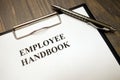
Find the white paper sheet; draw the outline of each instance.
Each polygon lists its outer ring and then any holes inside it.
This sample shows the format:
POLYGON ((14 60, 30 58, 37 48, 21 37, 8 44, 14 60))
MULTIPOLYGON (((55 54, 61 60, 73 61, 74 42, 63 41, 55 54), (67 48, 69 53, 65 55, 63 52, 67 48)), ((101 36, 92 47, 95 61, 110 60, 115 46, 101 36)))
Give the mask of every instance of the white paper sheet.
MULTIPOLYGON (((63 14, 60 15, 62 22, 62 24, 56 26, 42 31, 40 31, 32 35, 22 39, 18 40, 15 39, 12 32, 8 33, 4 35, 0 36, 0 80, 120 80, 120 67, 116 60, 112 54, 112 53, 103 39, 97 30, 91 26, 85 23, 73 18, 63 14), (24 62, 25 63, 23 66, 22 62, 26 57, 28 65, 24 62), (34 55, 39 55, 37 56, 41 58, 34 57, 34 55), (47 55, 46 49, 50 55, 47 55), (44 47, 40 48, 41 44, 44 47), (22 56, 20 53, 21 50, 22 56)), ((49 23, 58 22, 58 18, 53 17, 49 19, 51 20, 51 21, 43 22, 42 22, 46 27, 49 23)), ((87 15, 87 14, 83 7, 74 10, 85 15, 87 15)), ((21 33, 29 33, 29 28, 28 30, 22 29, 17 32, 17 34, 21 33)), ((40 27, 41 22, 36 24, 29 27, 30 28, 31 27, 37 29, 40 27)))

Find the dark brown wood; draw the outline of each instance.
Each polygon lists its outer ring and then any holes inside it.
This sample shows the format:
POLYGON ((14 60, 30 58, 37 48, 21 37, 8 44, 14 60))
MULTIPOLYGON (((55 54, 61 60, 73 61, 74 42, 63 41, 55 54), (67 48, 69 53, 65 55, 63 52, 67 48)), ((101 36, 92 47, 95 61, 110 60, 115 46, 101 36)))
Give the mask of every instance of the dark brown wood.
POLYGON ((106 33, 106 35, 113 46, 119 55, 120 57, 120 4, 120 0, 0 0, 0 32, 3 32, 8 30, 19 24, 38 18, 51 13, 53 12, 50 5, 54 4, 62 6, 67 8, 71 8, 75 6, 79 5, 83 3, 86 3, 89 8, 96 19, 100 21, 104 22, 111 25, 118 30, 114 33, 106 33))

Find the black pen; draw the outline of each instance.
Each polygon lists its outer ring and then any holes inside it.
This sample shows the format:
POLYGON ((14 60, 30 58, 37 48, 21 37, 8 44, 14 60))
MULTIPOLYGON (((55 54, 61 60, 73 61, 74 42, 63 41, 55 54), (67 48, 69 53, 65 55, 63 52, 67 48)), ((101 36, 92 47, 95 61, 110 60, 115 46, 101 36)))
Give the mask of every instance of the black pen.
POLYGON ((115 30, 117 29, 115 29, 110 25, 104 23, 90 18, 78 13, 72 11, 64 8, 60 6, 54 5, 52 5, 53 9, 58 12, 61 12, 75 18, 85 22, 88 23, 90 23, 91 25, 91 23, 99 25, 100 26, 96 26, 97 29, 103 30, 109 32, 107 31, 114 32, 115 30))

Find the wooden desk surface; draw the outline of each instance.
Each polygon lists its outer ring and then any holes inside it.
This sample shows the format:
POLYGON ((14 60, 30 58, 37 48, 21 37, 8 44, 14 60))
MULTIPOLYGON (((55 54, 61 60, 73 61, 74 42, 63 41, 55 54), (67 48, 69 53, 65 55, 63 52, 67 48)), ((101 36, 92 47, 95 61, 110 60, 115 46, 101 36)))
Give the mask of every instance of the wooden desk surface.
POLYGON ((64 7, 69 8, 82 4, 82 3, 86 3, 89 8, 96 19, 100 21, 104 22, 113 26, 115 26, 113 27, 119 30, 114 33, 105 33, 111 43, 119 55, 120 57, 120 4, 120 0, 0 0, 0 32, 3 32, 10 29, 14 26, 25 22, 30 20, 35 19, 48 14, 53 12, 50 6, 52 4, 60 5, 64 7))

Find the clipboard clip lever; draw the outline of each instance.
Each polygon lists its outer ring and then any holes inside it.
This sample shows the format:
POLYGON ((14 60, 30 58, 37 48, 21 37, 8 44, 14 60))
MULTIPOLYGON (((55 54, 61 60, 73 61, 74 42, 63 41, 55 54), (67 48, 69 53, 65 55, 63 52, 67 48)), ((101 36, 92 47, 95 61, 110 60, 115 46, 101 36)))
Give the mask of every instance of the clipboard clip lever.
POLYGON ((53 12, 53 13, 47 15, 33 20, 26 22, 16 26, 14 26, 13 30, 13 34, 16 39, 18 40, 24 38, 33 34, 37 32, 38 31, 39 31, 43 29, 49 29, 50 28, 58 25, 62 23, 60 22, 62 22, 60 17, 58 13, 57 12, 53 12), (57 15, 59 20, 59 22, 49 26, 46 26, 36 30, 34 30, 31 32, 25 35, 18 37, 16 33, 16 31, 26 26, 27 25, 32 25, 32 23, 35 23, 41 20, 45 19, 52 16, 56 15, 57 15))

